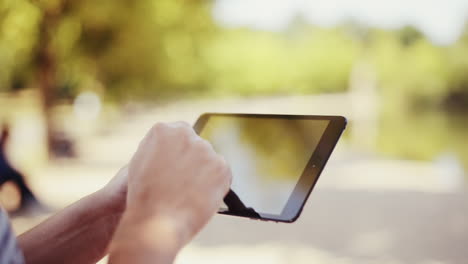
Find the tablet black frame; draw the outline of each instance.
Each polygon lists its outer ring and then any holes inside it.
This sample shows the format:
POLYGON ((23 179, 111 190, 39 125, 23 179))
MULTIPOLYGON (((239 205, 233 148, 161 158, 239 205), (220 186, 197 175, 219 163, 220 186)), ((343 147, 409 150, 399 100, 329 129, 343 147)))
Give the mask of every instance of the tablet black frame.
POLYGON ((255 118, 269 118, 295 120, 325 120, 329 122, 314 152, 311 156, 302 174, 280 215, 276 215, 258 212, 260 217, 242 215, 230 212, 229 210, 223 211, 217 213, 236 216, 247 217, 252 219, 270 221, 291 223, 297 220, 301 213, 306 202, 327 162, 341 135, 346 127, 347 121, 345 117, 341 116, 307 115, 289 115, 267 114, 224 113, 205 113, 200 116, 194 125, 194 129, 197 133, 201 132, 209 118, 213 116, 244 117, 255 118))

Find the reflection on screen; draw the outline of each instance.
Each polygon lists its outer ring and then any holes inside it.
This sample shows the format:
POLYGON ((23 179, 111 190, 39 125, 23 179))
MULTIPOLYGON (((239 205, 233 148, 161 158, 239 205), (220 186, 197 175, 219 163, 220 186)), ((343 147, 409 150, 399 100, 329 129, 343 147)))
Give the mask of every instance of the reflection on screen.
POLYGON ((231 188, 246 206, 253 208, 256 212, 269 214, 280 215, 288 200, 295 186, 320 140, 329 122, 325 120, 307 120, 248 117, 220 116, 210 116, 201 132, 200 136, 210 141, 217 152, 225 157, 232 169, 233 181, 231 188))

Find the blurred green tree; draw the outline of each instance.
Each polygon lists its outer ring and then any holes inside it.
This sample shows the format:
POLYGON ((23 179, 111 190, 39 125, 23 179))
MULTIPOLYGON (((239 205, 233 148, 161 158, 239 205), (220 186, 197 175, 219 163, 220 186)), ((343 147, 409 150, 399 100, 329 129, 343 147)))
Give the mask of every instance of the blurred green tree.
POLYGON ((0 55, 2 68, 7 69, 0 74, 0 84, 2 89, 11 90, 16 88, 15 83, 38 87, 41 95, 43 108, 47 123, 48 145, 52 148, 54 134, 58 129, 54 123, 52 109, 60 99, 72 99, 80 90, 93 90, 112 99, 120 99, 126 97, 153 98, 192 92, 205 88, 207 79, 199 67, 204 64, 200 59, 200 49, 216 29, 211 19, 208 2, 197 0, 128 1, 54 0, 5 0, 0 3, 0 55))

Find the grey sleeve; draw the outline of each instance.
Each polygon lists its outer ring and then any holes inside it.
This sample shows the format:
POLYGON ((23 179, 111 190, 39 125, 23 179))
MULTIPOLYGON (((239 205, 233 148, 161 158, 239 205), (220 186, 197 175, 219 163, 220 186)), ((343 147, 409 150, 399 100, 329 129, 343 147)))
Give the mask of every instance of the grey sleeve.
POLYGON ((16 238, 11 229, 9 220, 4 210, 0 208, 0 264, 24 264, 24 258, 19 248, 17 243, 16 238))

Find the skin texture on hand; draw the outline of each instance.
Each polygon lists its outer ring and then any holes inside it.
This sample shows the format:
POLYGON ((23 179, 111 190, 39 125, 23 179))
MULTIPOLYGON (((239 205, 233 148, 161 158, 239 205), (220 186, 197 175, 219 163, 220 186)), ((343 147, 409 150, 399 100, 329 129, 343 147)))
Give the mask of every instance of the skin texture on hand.
POLYGON ((147 134, 140 144, 128 167, 128 188, 126 209, 124 215, 111 244, 109 263, 171 263, 174 259, 177 252, 192 239, 217 211, 231 184, 231 172, 224 159, 215 152, 210 144, 198 136, 188 124, 179 122, 168 124, 156 124, 147 134))

